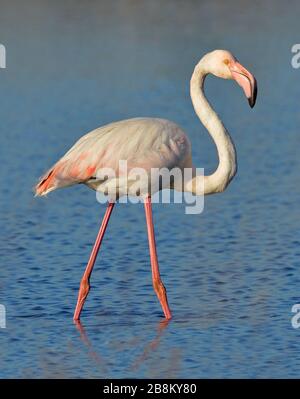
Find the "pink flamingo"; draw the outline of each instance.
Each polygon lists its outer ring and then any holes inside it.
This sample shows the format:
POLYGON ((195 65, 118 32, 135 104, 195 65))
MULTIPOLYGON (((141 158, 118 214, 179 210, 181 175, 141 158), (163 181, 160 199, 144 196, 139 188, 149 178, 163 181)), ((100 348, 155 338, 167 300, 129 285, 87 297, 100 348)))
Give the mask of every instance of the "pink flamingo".
MULTIPOLYGON (((115 122, 99 128, 81 137, 67 153, 41 178, 35 188, 36 196, 42 196, 56 189, 82 183, 95 190, 106 191, 112 180, 117 180, 117 196, 129 194, 131 182, 127 182, 118 166, 119 160, 126 160, 130 168, 143 167, 149 173, 151 168, 166 168, 171 169, 175 167, 180 169, 191 168, 195 171, 192 161, 190 141, 182 129, 174 123, 167 120, 154 118, 136 118, 127 120, 115 122), (116 171, 116 179, 112 179, 108 182, 98 178, 98 172, 108 167, 116 171)), ((255 104, 257 92, 256 80, 252 74, 240 64, 230 52, 223 50, 216 50, 205 55, 195 67, 190 84, 190 92, 195 112, 212 137, 217 148, 219 163, 215 172, 207 176, 198 176, 193 174, 191 180, 181 186, 181 191, 188 191, 196 195, 204 195, 223 192, 234 176, 237 168, 235 147, 231 138, 220 119, 207 100, 204 93, 204 84, 205 78, 209 73, 224 79, 233 79, 242 87, 251 107, 255 104)), ((159 300, 166 319, 171 319, 172 315, 168 303, 166 290, 160 276, 152 215, 151 194, 154 194, 146 183, 140 194, 144 200, 149 244, 153 286, 159 300)), ((108 206, 83 276, 80 285, 77 303, 74 314, 74 321, 79 320, 84 303, 90 289, 89 281, 93 268, 107 225, 114 207, 115 201, 109 201, 108 206)), ((169 188, 178 188, 170 183, 169 188)))

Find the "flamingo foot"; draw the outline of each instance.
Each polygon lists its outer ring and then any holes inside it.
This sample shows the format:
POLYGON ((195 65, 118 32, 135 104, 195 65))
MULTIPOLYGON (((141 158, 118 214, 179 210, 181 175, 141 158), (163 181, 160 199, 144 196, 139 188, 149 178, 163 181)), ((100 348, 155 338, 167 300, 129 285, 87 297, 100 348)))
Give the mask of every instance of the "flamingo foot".
POLYGON ((80 287, 78 295, 78 298, 74 314, 73 319, 74 321, 78 321, 80 319, 80 315, 85 301, 87 297, 90 290, 90 287, 88 279, 84 278, 81 280, 80 287))
POLYGON ((161 280, 157 280, 153 281, 153 286, 159 300, 166 319, 169 320, 172 318, 172 314, 168 304, 167 294, 166 289, 161 280))

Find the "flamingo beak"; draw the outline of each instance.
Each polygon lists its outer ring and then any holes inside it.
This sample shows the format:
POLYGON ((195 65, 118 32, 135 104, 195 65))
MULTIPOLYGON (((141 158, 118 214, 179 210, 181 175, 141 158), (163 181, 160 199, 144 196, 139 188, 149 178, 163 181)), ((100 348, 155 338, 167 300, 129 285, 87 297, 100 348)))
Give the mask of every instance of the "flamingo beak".
POLYGON ((232 77, 242 88, 248 100, 250 107, 253 108, 255 104, 257 95, 257 83, 255 77, 245 68, 239 63, 239 62, 235 61, 228 66, 231 72, 232 76, 232 77))

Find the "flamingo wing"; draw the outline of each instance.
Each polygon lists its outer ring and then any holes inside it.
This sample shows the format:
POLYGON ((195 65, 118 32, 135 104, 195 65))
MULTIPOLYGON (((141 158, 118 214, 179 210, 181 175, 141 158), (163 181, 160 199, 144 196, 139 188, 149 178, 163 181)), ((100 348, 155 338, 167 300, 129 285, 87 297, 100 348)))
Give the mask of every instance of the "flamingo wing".
POLYGON ((153 168, 160 168, 164 167, 171 168, 181 165, 184 160, 190 153, 190 143, 184 132, 174 123, 163 119, 149 118, 135 118, 109 124, 99 128, 81 137, 60 160, 41 177, 35 188, 36 196, 43 196, 56 189, 80 183, 84 183, 93 188, 92 181, 96 179, 98 170, 105 168, 109 168, 115 171, 116 176, 122 177, 122 172, 119 168, 119 160, 127 161, 127 170, 134 167, 144 168, 148 172, 153 168))

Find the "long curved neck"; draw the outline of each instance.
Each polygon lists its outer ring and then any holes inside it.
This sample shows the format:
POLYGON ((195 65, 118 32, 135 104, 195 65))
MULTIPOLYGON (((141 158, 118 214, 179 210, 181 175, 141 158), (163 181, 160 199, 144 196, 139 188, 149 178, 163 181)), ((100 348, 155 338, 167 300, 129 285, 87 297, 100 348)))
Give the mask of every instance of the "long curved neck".
MULTIPOLYGON (((208 131, 214 141, 217 148, 219 163, 216 171, 212 174, 204 177, 204 194, 209 194, 223 191, 227 186, 235 175, 237 170, 236 151, 232 140, 230 136, 216 112, 215 112, 206 98, 204 92, 204 81, 209 71, 206 71, 205 65, 200 61, 196 67, 192 76, 190 84, 190 92, 193 105, 196 113, 201 121, 208 131)), ((191 190, 194 194, 198 194, 199 188, 197 188, 197 177, 194 177, 192 184, 191 190)), ((199 184, 198 187, 202 187, 201 194, 203 194, 203 184, 199 184)))

